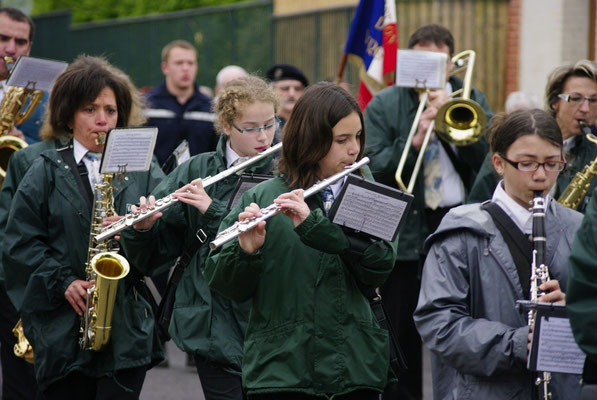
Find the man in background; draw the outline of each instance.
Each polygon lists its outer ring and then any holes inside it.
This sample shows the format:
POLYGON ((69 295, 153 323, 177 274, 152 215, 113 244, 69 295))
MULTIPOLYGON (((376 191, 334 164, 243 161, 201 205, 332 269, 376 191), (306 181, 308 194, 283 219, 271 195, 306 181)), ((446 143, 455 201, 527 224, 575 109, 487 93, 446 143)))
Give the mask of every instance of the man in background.
POLYGON ((281 135, 283 126, 290 116, 296 102, 301 96, 305 88, 309 85, 309 81, 301 70, 290 64, 275 64, 266 71, 266 78, 273 86, 280 99, 280 106, 278 115, 280 123, 275 136, 274 143, 281 141, 281 135))
POLYGON ((196 80, 198 68, 196 50, 189 42, 182 40, 175 40, 166 45, 162 51, 162 59, 161 68, 166 80, 145 94, 152 109, 147 110, 148 124, 159 128, 157 140, 154 152, 164 172, 168 173, 191 156, 201 153, 215 150, 218 139, 213 128, 214 115, 210 112, 211 100, 200 92, 196 80))
POLYGON ((215 96, 217 96, 227 83, 235 79, 248 76, 248 74, 245 69, 239 66, 235 65, 228 65, 221 69, 216 76, 215 96))

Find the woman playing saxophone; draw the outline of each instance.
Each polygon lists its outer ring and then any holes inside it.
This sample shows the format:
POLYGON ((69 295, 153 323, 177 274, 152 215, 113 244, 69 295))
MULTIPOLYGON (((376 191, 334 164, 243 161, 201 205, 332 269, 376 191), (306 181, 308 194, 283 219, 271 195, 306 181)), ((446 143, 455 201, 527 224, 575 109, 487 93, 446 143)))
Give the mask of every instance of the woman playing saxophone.
MULTIPOLYGON (((138 399, 148 366, 162 358, 163 352, 156 338, 152 310, 144 296, 140 278, 145 273, 133 264, 127 277, 118 282, 110 339, 102 351, 82 350, 79 345, 80 318, 86 310, 87 290, 94 284, 87 280, 85 265, 90 252, 89 241, 92 222, 92 186, 103 180, 98 167, 103 145, 97 141, 99 135, 117 127, 126 127, 133 121, 137 122, 140 105, 138 94, 128 77, 101 58, 81 56, 57 80, 52 91, 45 123, 54 130, 73 136, 66 146, 45 151, 34 162, 16 191, 4 237, 4 265, 8 294, 21 314, 25 334, 34 349, 36 377, 45 399, 138 399)), ((136 202, 140 195, 150 192, 164 176, 155 163, 148 172, 129 173, 122 181, 113 180, 114 210, 124 215, 128 204, 136 202)))

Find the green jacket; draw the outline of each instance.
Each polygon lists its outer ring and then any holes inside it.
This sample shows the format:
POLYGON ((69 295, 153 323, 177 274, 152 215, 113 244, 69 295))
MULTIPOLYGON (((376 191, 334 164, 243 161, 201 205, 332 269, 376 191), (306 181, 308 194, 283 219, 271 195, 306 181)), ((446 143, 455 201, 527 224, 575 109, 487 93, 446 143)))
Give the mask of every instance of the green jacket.
MULTIPOLYGON (((419 104, 418 93, 413 89, 393 86, 383 90, 374 97, 367 107, 365 115, 365 123, 367 138, 365 152, 371 160, 369 166, 377 182, 396 187, 395 173, 401 156, 419 104)), ((398 250, 398 260, 418 260, 422 254, 424 241, 431 232, 428 232, 425 214, 423 167, 421 167, 413 191, 414 199, 400 233, 400 244, 398 250)), ((465 170, 466 176, 461 175, 465 188, 469 189, 488 149, 486 142, 482 139, 476 143, 468 146, 459 147, 457 156, 466 166, 465 170)), ((484 94, 476 89, 472 89, 470 98, 480 104, 487 114, 488 122, 492 115, 484 94)), ((403 178, 407 183, 412 173, 418 152, 411 148, 405 166, 403 178)), ((462 82, 453 76, 450 80, 454 91, 462 87, 462 82)))
MULTIPOLYGON (((64 144, 59 140, 47 140, 30 145, 14 153, 10 158, 0 194, 0 246, 3 241, 4 233, 9 213, 12 200, 20 182, 29 168, 41 153, 49 149, 53 149, 64 144)), ((4 285, 4 274, 0 256, 0 285, 4 285)))
MULTIPOLYGON (((76 279, 86 279, 85 264, 87 258, 91 219, 91 209, 80 192, 70 167, 65 163, 57 150, 46 150, 33 164, 21 182, 14 198, 4 237, 3 259, 8 294, 21 315, 26 336, 34 348, 36 377, 41 390, 76 369, 89 376, 109 376, 116 370, 149 365, 163 358, 163 352, 155 331, 153 313, 150 305, 137 291, 140 276, 148 272, 141 270, 132 263, 130 275, 119 282, 112 322, 111 339, 105 350, 100 352, 80 350, 78 342, 80 319, 64 296, 66 288, 76 279)), ((115 209, 121 215, 125 213, 128 203, 137 203, 139 196, 147 194, 164 176, 157 164, 153 163, 149 173, 129 173, 121 183, 115 179, 114 192, 115 209)))
MULTIPOLYGON (((203 266, 209 250, 206 242, 193 257, 185 270, 177 289, 175 302, 169 332, 176 345, 187 353, 196 354, 225 366, 229 371, 240 375, 242 360, 242 345, 251 304, 250 301, 234 302, 210 290, 202 275, 203 266)), ((217 233, 221 221, 228 213, 227 202, 240 177, 235 174, 205 188, 212 201, 204 216, 194 207, 180 202, 168 208, 150 231, 138 232, 132 229, 123 233, 121 242, 133 261, 150 269, 170 260, 170 264, 188 248, 198 229, 203 229, 208 236, 208 240, 212 240, 217 233)), ((226 169, 225 151, 227 138, 222 137, 215 152, 203 153, 192 158, 175 169, 152 193, 157 198, 162 198, 195 179, 201 177, 213 176, 226 169)), ((272 169, 273 161, 271 156, 259 161, 245 172, 262 174, 267 173, 272 169)))
POLYGON ((577 233, 571 252, 569 274, 566 295, 566 305, 575 339, 581 348, 593 362, 597 364, 597 262, 597 193, 594 192, 586 209, 586 213, 581 226, 577 233))
MULTIPOLYGON (((597 157, 597 145, 586 139, 585 135, 580 135, 576 137, 576 143, 567 156, 567 163, 566 167, 558 176, 554 198, 558 199, 576 174, 597 157)), ((467 203, 479 203, 492 198, 496 186, 501 178, 495 171, 491 161, 491 154, 488 154, 478 174, 474 184, 467 198, 467 203)), ((592 179, 589 189, 585 198, 578 207, 578 212, 584 212, 593 191, 597 186, 597 179, 592 179)))
MULTIPOLYGON (((333 396, 361 389, 383 391, 389 375, 389 345, 387 332, 378 326, 367 300, 357 286, 357 281, 366 285, 379 286, 390 275, 395 259, 397 242, 372 241, 361 256, 349 255, 349 240, 338 225, 332 224, 323 213, 321 197, 316 195, 309 199, 312 211, 305 221, 295 229, 290 219, 281 214, 267 220, 265 244, 256 255, 250 255, 241 250, 236 239, 211 253, 206 263, 204 275, 211 288, 237 301, 253 300, 244 346, 243 384, 249 396, 259 393, 292 391, 315 395, 333 396)), ((239 204, 223 221, 220 230, 230 226, 237 218, 238 212, 253 201, 262 207, 270 205, 277 196, 290 190, 282 177, 277 177, 257 186, 244 194, 239 204)))

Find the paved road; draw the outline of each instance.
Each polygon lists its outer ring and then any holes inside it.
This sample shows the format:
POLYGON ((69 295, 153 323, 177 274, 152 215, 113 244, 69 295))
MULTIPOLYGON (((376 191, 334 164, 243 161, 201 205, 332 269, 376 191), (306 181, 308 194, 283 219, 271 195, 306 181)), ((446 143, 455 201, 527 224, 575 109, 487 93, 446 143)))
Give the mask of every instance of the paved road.
MULTIPOLYGON (((169 360, 169 366, 166 368, 154 368, 148 372, 140 398, 142 400, 205 400, 195 368, 186 366, 186 355, 181 351, 170 341, 167 344, 167 349, 169 360)), ((424 400, 432 400, 431 385, 431 375, 429 363, 429 354, 427 350, 424 353, 424 400)))
MULTIPOLYGON (((201 386, 195 368, 186 366, 186 357, 171 341, 167 343, 167 350, 169 358, 169 368, 154 368, 148 372, 142 392, 141 400, 168 400, 172 399, 187 400, 205 400, 201 388, 201 386)), ((424 400, 432 400, 431 379, 431 375, 429 359, 429 353, 426 349, 424 352, 424 400)))

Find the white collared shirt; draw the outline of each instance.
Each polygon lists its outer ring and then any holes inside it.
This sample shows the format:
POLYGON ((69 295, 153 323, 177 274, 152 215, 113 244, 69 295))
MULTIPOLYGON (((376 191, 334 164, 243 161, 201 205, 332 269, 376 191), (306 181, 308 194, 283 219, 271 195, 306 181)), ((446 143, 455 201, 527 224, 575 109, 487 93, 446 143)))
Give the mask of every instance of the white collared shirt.
POLYGON ((226 155, 227 168, 230 168, 236 161, 236 160, 240 159, 243 161, 247 160, 251 157, 242 157, 237 154, 231 147, 230 142, 230 140, 226 140, 226 155))
MULTIPOLYGON (((73 151, 76 164, 78 164, 83 160, 85 166, 88 172, 88 179, 93 190, 93 183, 92 179, 94 172, 93 162, 87 158, 85 156, 89 150, 76 140, 78 139, 73 139, 73 151)), ((101 158, 97 161, 101 163, 101 158)), ((101 174, 100 177, 101 179, 101 174)))
MULTIPOLYGON (((442 199, 439 205, 441 208, 453 206, 464 203, 465 197, 465 190, 463 182, 451 161, 446 151, 440 142, 439 151, 442 176, 442 186, 443 190, 442 199)), ((451 83, 447 82, 446 87, 446 92, 451 94, 452 90, 451 83)), ((450 144, 455 154, 458 154, 458 148, 454 145, 450 144)))
MULTIPOLYGON (((529 208, 523 207, 508 195, 503 188, 503 179, 496 187, 492 199, 492 201, 502 208, 506 214, 510 217, 519 229, 525 234, 532 234, 532 212, 529 204, 529 208)), ((549 205, 550 197, 551 196, 547 195, 545 201, 549 205)))

